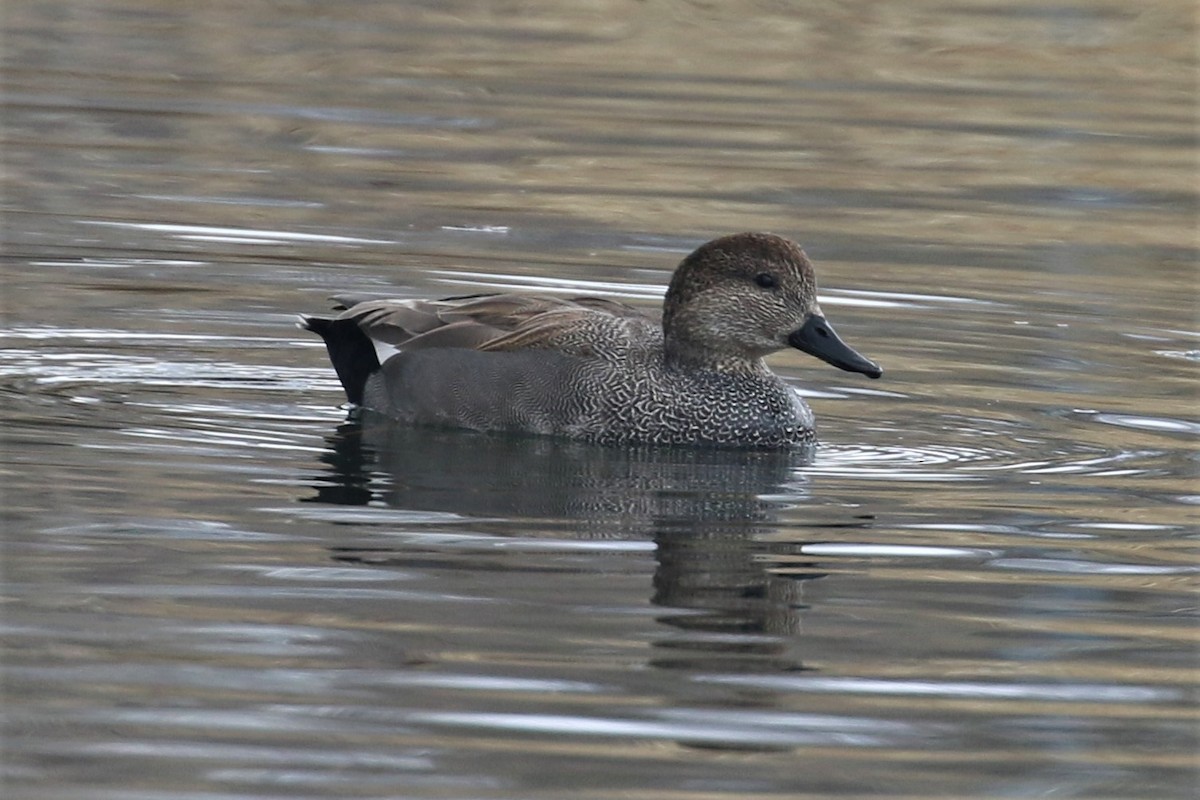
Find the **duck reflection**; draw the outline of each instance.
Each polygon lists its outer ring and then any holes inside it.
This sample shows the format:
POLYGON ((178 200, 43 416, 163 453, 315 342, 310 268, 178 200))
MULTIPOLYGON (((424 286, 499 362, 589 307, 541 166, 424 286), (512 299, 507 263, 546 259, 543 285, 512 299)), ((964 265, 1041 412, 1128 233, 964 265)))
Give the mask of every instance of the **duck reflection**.
MULTIPOLYGON (((784 502, 796 502, 806 490, 795 468, 809 462, 811 451, 784 452, 653 447, 609 448, 544 438, 483 436, 460 432, 407 428, 365 411, 328 437, 328 449, 322 457, 329 469, 308 501, 344 505, 379 503, 398 509, 451 513, 479 518, 478 528, 511 535, 514 522, 524 530, 548 527, 581 538, 651 539, 657 547, 652 602, 665 610, 658 620, 673 630, 656 643, 655 667, 671 669, 734 669, 745 672, 803 668, 790 654, 791 634, 798 630, 803 582, 821 575, 791 561, 786 577, 769 572, 769 556, 795 551, 799 544, 774 545, 763 541, 784 502)), ((406 562, 403 554, 347 548, 334 552, 338 561, 406 562)))

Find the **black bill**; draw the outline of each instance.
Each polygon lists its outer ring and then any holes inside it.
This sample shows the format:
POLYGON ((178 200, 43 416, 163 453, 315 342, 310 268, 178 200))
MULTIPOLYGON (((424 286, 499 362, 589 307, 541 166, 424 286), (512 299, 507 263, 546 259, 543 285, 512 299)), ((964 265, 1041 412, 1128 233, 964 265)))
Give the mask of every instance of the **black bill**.
POLYGON ((882 374, 882 369, 874 362, 866 358, 842 341, 824 317, 815 314, 810 316, 802 327, 791 333, 788 337, 789 345, 818 358, 834 366, 847 371, 862 373, 871 378, 879 378, 882 374))

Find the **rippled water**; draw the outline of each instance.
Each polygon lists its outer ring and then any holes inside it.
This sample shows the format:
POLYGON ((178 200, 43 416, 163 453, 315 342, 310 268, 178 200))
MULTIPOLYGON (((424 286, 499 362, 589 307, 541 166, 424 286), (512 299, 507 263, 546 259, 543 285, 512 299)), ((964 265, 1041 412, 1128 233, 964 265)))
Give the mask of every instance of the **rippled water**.
POLYGON ((1191 797, 1196 788, 1196 364, 1200 359, 1196 258, 1195 19, 1189 2, 1025 4, 362 3, 228 6, 18 0, 5 6, 3 326, 0 330, 3 510, 4 796, 18 798, 295 798, 1191 797), (332 291, 389 289, 423 297, 507 287, 598 293, 653 305, 677 259, 707 237, 753 228, 797 237, 819 265, 823 307, 847 340, 886 368, 874 383, 792 354, 772 359, 815 407, 822 445, 794 454, 591 448, 570 443, 402 429, 369 414, 349 420, 320 342, 292 327, 295 313, 319 311, 332 291))

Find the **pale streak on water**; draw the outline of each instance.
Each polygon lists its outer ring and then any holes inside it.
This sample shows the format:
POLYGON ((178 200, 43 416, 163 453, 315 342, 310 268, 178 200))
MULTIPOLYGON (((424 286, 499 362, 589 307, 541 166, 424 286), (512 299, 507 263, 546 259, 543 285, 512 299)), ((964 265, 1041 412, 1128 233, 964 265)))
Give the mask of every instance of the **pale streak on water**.
POLYGON ((1192 3, 749 3, 469 3, 187 4, 15 0, 4 5, 4 320, 0 332, 3 456, 4 797, 109 800, 335 797, 410 798, 1192 797, 1196 787, 1196 360, 1196 29, 1192 3), (600 293, 653 305, 677 258, 703 239, 750 228, 799 237, 820 267, 823 304, 843 336, 887 368, 877 383, 786 354, 773 361, 815 406, 824 444, 812 455, 607 450, 551 442, 399 430, 377 418, 348 423, 320 344, 291 326, 333 291, 391 289, 424 297, 498 288, 600 293))

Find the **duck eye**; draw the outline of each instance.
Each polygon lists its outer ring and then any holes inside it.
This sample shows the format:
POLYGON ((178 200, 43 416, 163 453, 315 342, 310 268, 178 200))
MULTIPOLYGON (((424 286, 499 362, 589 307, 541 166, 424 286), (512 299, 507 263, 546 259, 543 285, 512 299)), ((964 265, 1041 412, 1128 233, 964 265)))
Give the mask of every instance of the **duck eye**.
POLYGON ((779 284, 775 276, 769 273, 764 272, 756 275, 754 279, 755 283, 760 287, 766 289, 770 289, 774 288, 779 284))

